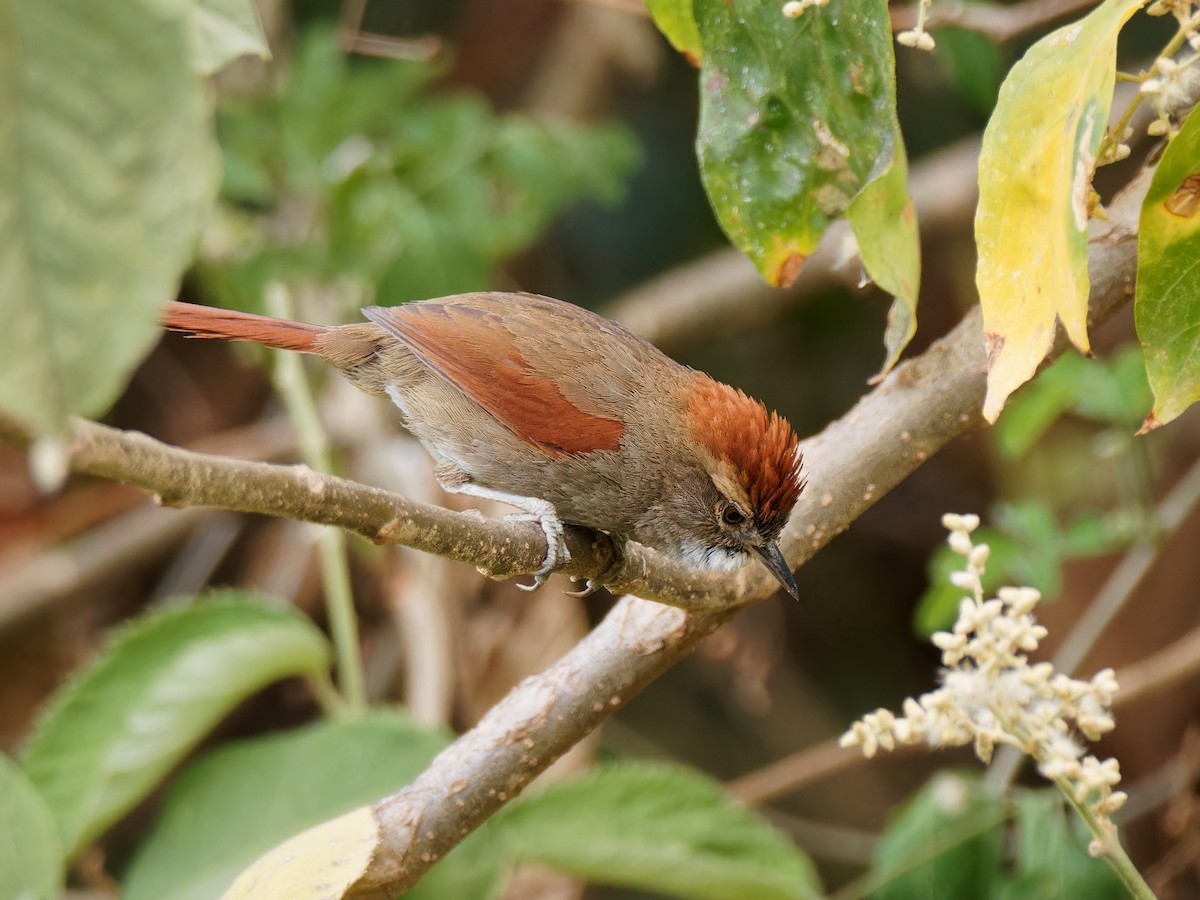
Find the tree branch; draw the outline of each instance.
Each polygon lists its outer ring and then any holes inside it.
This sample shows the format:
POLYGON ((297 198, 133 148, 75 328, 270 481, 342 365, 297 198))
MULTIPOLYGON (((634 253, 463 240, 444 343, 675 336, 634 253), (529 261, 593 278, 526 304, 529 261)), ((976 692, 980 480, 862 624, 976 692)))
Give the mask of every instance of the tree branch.
MULTIPOLYGON (((617 589, 694 609, 690 613, 627 595, 599 626, 552 668, 525 681, 442 754, 413 784, 374 806, 381 842, 351 896, 389 897, 414 884, 429 867, 549 765, 733 615, 740 606, 774 593, 774 583, 761 567, 749 566, 734 575, 698 575, 637 545, 629 545, 609 582, 617 589)), ((399 543, 465 561, 499 576, 531 571, 541 563, 545 544, 537 524, 487 521, 317 473, 304 466, 279 466, 213 457, 169 447, 146 436, 77 419, 71 449, 71 468, 145 488, 172 505, 203 504, 336 525, 382 543, 399 543)), ((955 436, 979 423, 986 367, 979 310, 974 308, 952 332, 921 355, 901 365, 844 416, 804 444, 809 483, 780 544, 793 567, 804 562, 955 436)), ((1110 223, 1097 225, 1091 241, 1092 320, 1105 319, 1132 294, 1137 212, 1148 178, 1142 176, 1139 187, 1109 206, 1110 223)), ((604 571, 614 558, 606 540, 572 527, 566 536, 573 558, 566 573, 591 578, 604 571)), ((0 421, 0 440, 21 443, 29 438, 18 428, 0 421)))
MULTIPOLYGON (((925 27, 931 29, 946 26, 956 27, 982 34, 999 43, 1003 43, 1065 17, 1083 11, 1096 4, 1097 0, 1026 0, 1016 4, 972 3, 951 0, 932 5, 926 17, 925 27)), ((892 27, 896 32, 914 27, 917 21, 917 3, 892 9, 891 14, 892 27)))
MULTIPOLYGON (((415 884, 424 872, 556 759, 737 612, 735 607, 691 614, 627 595, 589 635, 552 668, 521 683, 474 727, 439 755, 415 782, 373 807, 381 838, 369 867, 346 896, 385 899, 415 884)), ((845 415, 803 446, 810 483, 792 518, 782 546, 791 563, 804 562, 953 437, 980 423, 985 384, 985 364, 980 313, 975 307, 953 331, 920 356, 901 365, 845 415)), ((1091 321, 1103 321, 1131 297, 1136 264, 1135 222, 1149 179, 1147 172, 1108 208, 1111 222, 1094 224, 1090 249, 1091 321)), ((764 597, 772 591, 766 576, 746 568, 746 598, 764 597)), ((1053 354, 1061 353, 1066 343, 1060 339, 1053 354)))

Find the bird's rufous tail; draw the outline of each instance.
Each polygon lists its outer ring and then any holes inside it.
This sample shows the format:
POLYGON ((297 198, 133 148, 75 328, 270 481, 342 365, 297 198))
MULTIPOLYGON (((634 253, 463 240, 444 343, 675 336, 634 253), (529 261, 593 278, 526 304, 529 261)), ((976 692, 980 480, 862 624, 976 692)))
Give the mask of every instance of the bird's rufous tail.
POLYGON ((319 352, 313 345, 317 338, 328 331, 327 327, 237 311, 181 302, 170 302, 163 311, 160 322, 168 329, 187 333, 194 337, 248 341, 269 347, 309 353, 319 352))

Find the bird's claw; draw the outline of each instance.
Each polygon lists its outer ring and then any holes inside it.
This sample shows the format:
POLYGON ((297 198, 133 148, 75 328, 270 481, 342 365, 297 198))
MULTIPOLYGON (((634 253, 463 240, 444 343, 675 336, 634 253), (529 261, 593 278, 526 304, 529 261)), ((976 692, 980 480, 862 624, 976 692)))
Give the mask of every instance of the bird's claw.
POLYGON ((590 596, 604 586, 604 582, 598 578, 590 578, 585 580, 585 587, 577 591, 563 591, 564 595, 582 599, 590 596))
POLYGON ((622 557, 619 553, 611 564, 605 570, 595 577, 586 579, 584 589, 577 591, 563 591, 565 595, 578 598, 586 598, 607 585, 610 579, 623 563, 622 557))
POLYGON ((569 562, 571 557, 565 542, 563 525, 552 505, 546 503, 544 508, 510 515, 505 518, 512 520, 535 520, 540 524, 545 535, 547 544, 547 551, 542 566, 533 573, 533 584, 515 584, 520 590, 533 591, 544 584, 553 570, 561 563, 569 562))

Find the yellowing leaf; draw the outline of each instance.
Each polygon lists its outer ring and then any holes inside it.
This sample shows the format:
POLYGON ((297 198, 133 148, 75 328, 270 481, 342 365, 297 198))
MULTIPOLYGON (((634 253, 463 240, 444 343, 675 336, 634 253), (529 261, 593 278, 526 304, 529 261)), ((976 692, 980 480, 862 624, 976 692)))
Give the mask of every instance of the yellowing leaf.
POLYGON ((378 844, 378 827, 371 807, 364 806, 307 830, 269 851, 241 874, 223 896, 223 900, 299 900, 306 898, 335 898, 343 896, 348 888, 364 873, 378 844))
POLYGON ((1009 394, 1032 376, 1052 345, 1057 321, 1061 321, 1071 341, 1084 353, 1089 349, 1086 324, 1088 294, 1087 251, 1088 199, 1095 160, 1108 118, 1115 75, 1116 42, 1120 29, 1145 0, 1108 0, 1086 17, 1043 38, 1012 68, 1001 89, 997 107, 985 132, 979 165, 980 199, 975 224, 979 258, 976 280, 983 312, 989 367, 984 416, 994 422, 1009 394))
POLYGON ((1200 111, 1193 110, 1177 135, 1170 141, 1156 170, 1141 211, 1138 248, 1138 275, 1135 302, 1136 328, 1144 350, 1147 374, 1155 397, 1154 408, 1142 428, 1147 431, 1172 420, 1200 397, 1200 333, 1196 330, 1200 315, 1200 111))

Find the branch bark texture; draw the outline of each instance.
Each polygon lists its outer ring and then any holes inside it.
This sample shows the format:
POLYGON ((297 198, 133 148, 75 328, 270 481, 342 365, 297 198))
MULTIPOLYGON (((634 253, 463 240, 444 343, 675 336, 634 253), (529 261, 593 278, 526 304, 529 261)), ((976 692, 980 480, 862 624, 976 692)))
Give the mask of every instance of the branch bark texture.
MULTIPOLYGON (((550 669, 521 683, 471 730, 444 751, 414 783, 374 806, 381 838, 373 860, 352 891, 354 897, 390 897, 412 885, 435 862, 555 760, 748 603, 770 596, 775 586, 766 573, 751 565, 733 576, 696 575, 642 548, 631 546, 617 563, 607 540, 581 529, 568 529, 568 545, 574 558, 565 573, 590 578, 611 568, 610 586, 628 593, 599 626, 550 669), (688 607, 675 609, 640 597, 688 607)), ((213 457, 169 447, 152 439, 80 420, 75 424, 71 468, 142 487, 174 505, 202 504, 336 525, 382 543, 399 543, 467 562, 498 576, 533 571, 545 552, 540 527, 533 523, 496 522, 435 507, 296 466, 278 466, 213 457)), ((894 371, 844 416, 804 444, 808 485, 780 544, 793 567, 803 563, 955 436, 978 424, 985 383, 985 362, 979 312, 974 308, 950 334, 894 371)), ((1108 209, 1111 220, 1094 233, 1091 247, 1092 315, 1099 322, 1131 297, 1136 258, 1135 225, 1145 179, 1108 209)), ((0 440, 25 441, 19 429, 0 422, 0 440)))
MULTIPOLYGON (((380 850, 348 896, 385 899, 416 883, 423 872, 574 744, 736 613, 740 606, 774 592, 767 576, 747 567, 740 575, 739 604, 709 611, 684 612, 632 596, 623 597, 607 618, 552 668, 521 683, 474 728, 445 750, 413 784, 374 806, 381 836, 380 850)), ((803 563, 951 439, 980 423, 986 372, 980 310, 974 307, 954 330, 921 355, 901 365, 845 415, 804 445, 809 483, 781 544, 791 564, 803 563)), ((1106 319, 1132 296, 1136 259, 1136 216, 1149 179, 1145 174, 1108 209, 1111 221, 1094 228, 1091 245, 1091 317, 1093 324, 1106 319)), ((1057 342, 1055 353, 1061 353, 1066 341, 1057 342)))

